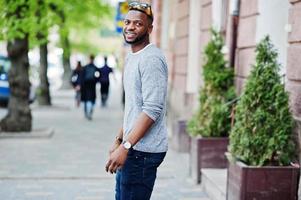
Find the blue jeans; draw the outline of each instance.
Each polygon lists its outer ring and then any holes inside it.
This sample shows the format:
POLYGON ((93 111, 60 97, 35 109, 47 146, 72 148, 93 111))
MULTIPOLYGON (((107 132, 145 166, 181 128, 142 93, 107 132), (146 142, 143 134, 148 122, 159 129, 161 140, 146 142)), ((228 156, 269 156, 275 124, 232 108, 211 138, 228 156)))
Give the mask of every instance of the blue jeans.
POLYGON ((92 116, 94 104, 92 101, 85 101, 84 103, 84 107, 85 117, 91 120, 92 118, 92 116))
POLYGON ((128 156, 124 165, 121 169, 117 171, 116 177, 115 200, 149 200, 151 196, 155 181, 156 177, 157 169, 162 162, 166 154, 167 153, 148 153, 134 150, 130 149, 128 153, 128 156))

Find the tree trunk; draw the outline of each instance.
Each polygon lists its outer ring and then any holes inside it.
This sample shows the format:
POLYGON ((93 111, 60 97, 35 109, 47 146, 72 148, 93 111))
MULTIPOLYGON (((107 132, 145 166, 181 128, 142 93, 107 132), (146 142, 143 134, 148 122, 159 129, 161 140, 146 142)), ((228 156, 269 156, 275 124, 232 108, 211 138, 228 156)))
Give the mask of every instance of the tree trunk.
POLYGON ((68 35, 61 36, 63 51, 63 69, 64 67, 63 82, 62 89, 70 89, 71 87, 70 80, 71 74, 70 57, 70 51, 71 51, 70 47, 70 43, 68 37, 68 35))
POLYGON ((48 53, 47 47, 47 43, 40 45, 40 70, 39 75, 40 79, 40 83, 38 91, 38 99, 39 105, 51 105, 51 100, 49 87, 49 83, 47 75, 48 63, 47 57, 48 53))
POLYGON ((8 106, 8 112, 6 116, 1 120, 0 125, 2 131, 14 132, 31 131, 32 127, 32 118, 31 111, 29 105, 29 92, 30 88, 29 75, 29 64, 28 53, 29 49, 28 44, 28 38, 26 37, 23 39, 16 39, 13 41, 8 43, 7 47, 8 55, 11 61, 11 67, 9 73, 9 78, 10 96, 8 106))

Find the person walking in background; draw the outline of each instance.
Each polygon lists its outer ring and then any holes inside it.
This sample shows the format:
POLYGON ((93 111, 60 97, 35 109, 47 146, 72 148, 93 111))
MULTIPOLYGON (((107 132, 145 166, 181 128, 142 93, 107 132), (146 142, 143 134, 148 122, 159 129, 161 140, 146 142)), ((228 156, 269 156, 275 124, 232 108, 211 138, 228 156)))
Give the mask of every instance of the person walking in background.
POLYGON ((80 106, 81 98, 80 86, 81 84, 81 78, 82 66, 80 61, 78 61, 76 67, 72 72, 71 79, 71 83, 75 91, 75 98, 76 106, 78 107, 80 106))
POLYGON ((108 96, 109 91, 110 81, 109 77, 110 73, 113 73, 113 69, 112 68, 108 66, 107 61, 107 56, 105 56, 104 59, 104 66, 99 69, 100 71, 100 80, 101 88, 100 86, 101 102, 101 106, 104 107, 105 107, 107 102, 108 96))
POLYGON ((110 150, 109 158, 105 168, 107 172, 116 173, 116 179, 115 200, 150 200, 156 177, 157 169, 162 162, 166 154, 168 147, 167 131, 165 118, 168 74, 168 70, 165 58, 161 50, 149 42, 149 35, 152 31, 153 25, 153 17, 150 5, 145 3, 133 2, 129 4, 129 11, 125 17, 123 33, 125 41, 130 44, 132 52, 126 57, 124 72, 125 106, 123 126, 116 138, 110 150))
POLYGON ((90 63, 84 67, 83 68, 81 78, 82 76, 81 87, 81 101, 83 101, 84 105, 84 110, 85 116, 88 120, 92 120, 92 115, 96 97, 96 84, 99 79, 100 74, 99 73, 98 69, 94 63, 94 55, 90 55, 90 63))

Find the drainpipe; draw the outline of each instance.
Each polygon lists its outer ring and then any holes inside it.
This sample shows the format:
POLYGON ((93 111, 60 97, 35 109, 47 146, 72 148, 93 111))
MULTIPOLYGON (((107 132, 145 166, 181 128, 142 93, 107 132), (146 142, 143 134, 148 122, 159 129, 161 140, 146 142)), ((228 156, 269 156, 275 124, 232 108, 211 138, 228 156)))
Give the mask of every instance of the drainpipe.
POLYGON ((234 67, 235 63, 235 53, 237 46, 237 36, 238 28, 240 5, 240 0, 230 0, 230 13, 232 21, 231 32, 231 38, 230 55, 230 66, 234 67))

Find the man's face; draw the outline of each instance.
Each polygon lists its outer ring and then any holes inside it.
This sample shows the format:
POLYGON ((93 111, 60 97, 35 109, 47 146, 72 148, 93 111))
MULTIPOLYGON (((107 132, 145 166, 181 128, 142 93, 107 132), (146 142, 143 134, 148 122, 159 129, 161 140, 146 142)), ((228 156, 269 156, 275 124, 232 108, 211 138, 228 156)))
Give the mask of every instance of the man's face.
POLYGON ((138 44, 144 41, 149 38, 148 37, 152 30, 152 26, 151 23, 150 25, 148 20, 147 15, 139 11, 131 10, 130 10, 127 15, 124 21, 123 35, 126 42, 130 44, 138 44))

